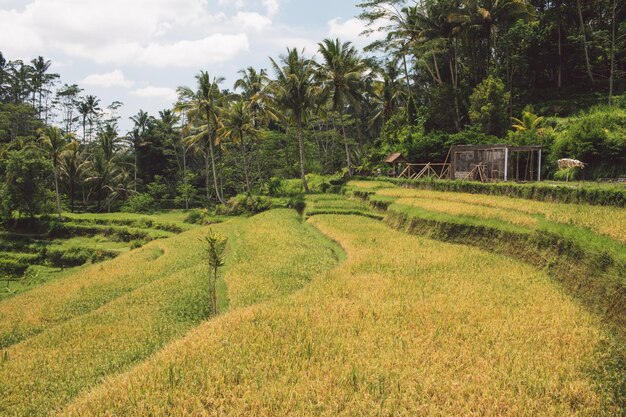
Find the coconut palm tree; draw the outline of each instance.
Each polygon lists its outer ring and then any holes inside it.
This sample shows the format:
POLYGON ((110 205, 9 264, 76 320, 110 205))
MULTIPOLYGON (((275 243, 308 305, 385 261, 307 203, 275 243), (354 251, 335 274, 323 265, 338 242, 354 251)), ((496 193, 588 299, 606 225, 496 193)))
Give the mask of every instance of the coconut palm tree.
MULTIPOLYGON (((120 173, 120 167, 117 162, 118 152, 120 148, 120 139, 117 132, 117 126, 112 124, 107 124, 99 134, 97 146, 93 153, 85 165, 85 169, 87 177, 86 182, 93 184, 96 193, 97 205, 97 210, 100 211, 104 191, 109 191, 111 186, 115 181, 115 177, 120 173)), ((110 203, 106 205, 110 210, 110 203)))
POLYGON ((60 172, 62 177, 67 179, 67 188, 70 200, 70 211, 74 213, 74 200, 76 187, 85 169, 85 160, 84 155, 80 150, 80 144, 76 140, 72 140, 61 154, 60 159, 60 172))
POLYGON ((246 191, 250 197, 252 193, 249 171, 249 165, 247 139, 254 139, 258 137, 259 131, 255 128, 254 117, 250 109, 250 103, 242 99, 233 103, 227 111, 224 118, 224 122, 222 128, 218 131, 221 137, 230 139, 233 143, 239 146, 241 153, 243 163, 242 165, 244 172, 246 191))
POLYGON ((82 119, 83 135, 83 143, 87 142, 86 126, 89 122, 89 140, 91 140, 91 135, 93 130, 93 126, 94 118, 98 116, 98 115, 101 110, 99 106, 100 100, 96 97, 92 95, 88 95, 82 100, 77 104, 77 109, 82 119))
POLYGON ((306 192, 310 192, 306 179, 304 142, 303 133, 304 126, 310 113, 318 99, 320 90, 315 82, 315 62, 303 56, 303 51, 299 52, 296 48, 287 48, 287 55, 280 57, 279 62, 270 57, 275 79, 269 80, 266 89, 266 96, 273 108, 272 113, 275 117, 280 117, 288 126, 295 127, 299 148, 299 157, 301 178, 306 192))
POLYGON ((186 112, 192 128, 193 134, 187 138, 187 143, 202 152, 205 162, 205 181, 207 202, 211 200, 210 191, 210 168, 213 174, 213 183, 217 198, 220 203, 225 203, 218 181, 214 149, 217 139, 217 132, 221 125, 221 116, 225 103, 229 98, 220 91, 219 86, 225 79, 211 76, 206 71, 202 71, 196 76, 197 88, 195 92, 187 87, 179 87, 178 94, 186 100, 182 100, 174 107, 177 112, 186 112))
POLYGON ((134 191, 137 192, 138 174, 138 156, 140 148, 146 145, 145 138, 146 131, 151 127, 154 119, 141 109, 138 114, 129 118, 134 124, 134 128, 128 136, 128 140, 133 147, 134 161, 134 191))
POLYGON ((339 123, 342 133, 346 155, 346 159, 349 176, 353 174, 350 152, 344 119, 346 108, 349 105, 357 111, 360 107, 360 103, 362 99, 363 81, 367 68, 354 46, 349 42, 342 43, 339 39, 326 39, 318 45, 323 62, 317 66, 317 76, 322 87, 322 91, 324 95, 331 97, 333 110, 339 113, 340 118, 339 123))
POLYGON ((39 135, 42 149, 50 159, 53 165, 55 188, 57 212, 60 219, 62 219, 62 212, 61 208, 59 184, 60 170, 60 157, 68 143, 66 138, 62 131, 57 127, 51 126, 39 131, 39 135))
POLYGON ((267 72, 264 68, 258 71, 252 67, 247 68, 247 69, 239 71, 241 78, 236 81, 234 85, 235 90, 242 90, 241 96, 248 102, 248 106, 254 118, 254 126, 257 128, 267 121, 271 118, 264 104, 264 100, 263 93, 267 77, 267 72))

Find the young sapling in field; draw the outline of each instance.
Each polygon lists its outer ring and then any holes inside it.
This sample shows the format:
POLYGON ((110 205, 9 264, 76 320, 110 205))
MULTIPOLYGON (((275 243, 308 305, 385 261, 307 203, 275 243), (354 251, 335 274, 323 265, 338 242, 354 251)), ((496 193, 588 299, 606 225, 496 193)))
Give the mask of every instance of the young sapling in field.
POLYGON ((209 276, 209 287, 211 307, 211 315, 217 315, 217 280, 219 268, 225 265, 225 251, 227 239, 223 236, 217 233, 212 228, 204 239, 207 244, 208 261, 210 269, 209 276))

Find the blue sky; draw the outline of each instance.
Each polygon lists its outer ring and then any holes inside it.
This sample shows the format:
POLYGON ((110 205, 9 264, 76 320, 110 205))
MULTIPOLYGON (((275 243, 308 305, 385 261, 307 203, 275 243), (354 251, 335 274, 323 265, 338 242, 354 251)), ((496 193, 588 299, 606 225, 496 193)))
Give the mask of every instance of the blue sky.
MULTIPOLYGON (((119 111, 125 120, 141 108, 154 114, 172 103, 176 86, 193 85, 195 74, 201 69, 226 78, 225 87, 231 87, 239 70, 249 65, 259 68, 268 68, 268 56, 278 56, 289 46, 303 48, 311 55, 315 53, 316 43, 326 37, 335 37, 352 41, 361 48, 369 41, 359 36, 364 26, 355 17, 359 12, 356 0, 74 0, 0 0, 0 50, 9 59, 30 59, 40 55, 54 62, 53 71, 60 73, 64 83, 77 83, 85 90, 83 94, 94 94, 101 98, 103 105, 119 99, 126 105, 119 111)), ((129 124, 125 121, 120 126, 126 130, 129 124)))

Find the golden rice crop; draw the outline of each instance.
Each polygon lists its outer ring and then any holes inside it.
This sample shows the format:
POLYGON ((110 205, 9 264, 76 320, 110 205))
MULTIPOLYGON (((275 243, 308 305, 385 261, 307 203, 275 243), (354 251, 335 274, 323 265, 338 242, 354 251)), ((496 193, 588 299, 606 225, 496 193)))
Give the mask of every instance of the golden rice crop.
POLYGON ((307 284, 312 277, 332 267, 337 261, 338 256, 330 242, 316 230, 301 222, 294 210, 273 210, 254 217, 253 221, 238 230, 236 240, 238 244, 234 246, 229 269, 225 278, 228 289, 230 308, 236 308, 249 305, 291 293, 307 284))
POLYGON ((620 412, 603 397, 590 371, 599 361, 604 335, 597 320, 567 296, 545 274, 523 264, 472 248, 441 243, 391 230, 382 223, 356 216, 315 216, 309 221, 346 249, 347 261, 327 274, 322 274, 300 292, 252 307, 235 310, 201 326, 130 372, 110 379, 63 410, 61 415, 74 416, 102 415, 117 416, 167 415, 172 416, 304 416, 353 416, 368 415, 425 416, 440 415, 529 416, 615 415, 620 412))
MULTIPOLYGON (((208 294, 206 290, 207 266, 201 259, 203 251, 197 234, 186 234, 185 249, 194 253, 186 255, 188 268, 153 281, 89 313, 65 322, 38 335, 6 349, 0 360, 0 415, 48 415, 64 405, 83 390, 93 387, 104 377, 125 370, 152 354, 168 342, 182 335, 206 317, 208 308, 208 294)), ((330 242, 310 227, 302 224, 294 210, 275 210, 244 221, 234 221, 214 226, 217 232, 229 236, 227 272, 228 293, 231 303, 235 307, 281 295, 300 287, 315 274, 335 264, 336 258, 330 242)))
POLYGON ((523 214, 544 216, 547 220, 564 224, 571 224, 589 229, 622 242, 626 242, 626 209, 615 207, 594 206, 581 204, 569 204, 544 202, 500 196, 493 196, 485 195, 398 188, 386 188, 378 191, 377 195, 391 196, 401 198, 413 198, 425 200, 436 200, 448 202, 462 203, 519 212, 523 214))
POLYGON ((422 208, 426 210, 458 216, 465 216, 476 217, 484 219, 493 219, 514 224, 519 226, 532 227, 536 226, 538 222, 536 218, 525 213, 512 210, 452 201, 439 200, 435 199, 411 198, 400 198, 395 202, 399 204, 422 208))

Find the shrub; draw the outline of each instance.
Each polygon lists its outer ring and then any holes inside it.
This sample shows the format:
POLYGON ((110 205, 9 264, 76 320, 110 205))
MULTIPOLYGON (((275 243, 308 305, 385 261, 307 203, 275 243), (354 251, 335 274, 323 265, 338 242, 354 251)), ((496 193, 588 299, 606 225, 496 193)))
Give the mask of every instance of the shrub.
POLYGON ((570 124, 565 126, 565 130, 555 143, 552 154, 553 161, 562 158, 572 158, 580 160, 589 166, 581 173, 584 178, 609 177, 618 177, 626 175, 626 110, 608 107, 595 107, 588 112, 573 120, 570 124))
POLYGON ((285 188, 282 178, 272 177, 269 181, 264 184, 262 188, 262 193, 265 195, 275 197, 280 197, 285 195, 285 188))
POLYGON ((291 198, 288 204, 288 207, 295 210, 301 215, 303 214, 306 208, 306 203, 303 197, 301 196, 291 198))
POLYGON ((510 95, 505 90, 505 86, 501 80, 490 75, 476 87, 470 97, 470 104, 469 115, 472 123, 480 125, 483 132, 488 135, 503 136, 510 126, 510 119, 507 111, 510 99, 510 95))
POLYGON ((185 218, 184 222, 189 224, 204 225, 208 225, 213 223, 210 218, 210 214, 208 210, 204 209, 198 209, 194 210, 191 210, 185 218))
POLYGON ((131 213, 149 213, 154 211, 155 207, 155 200, 151 195, 147 194, 136 194, 131 197, 123 208, 123 211, 131 213))
POLYGON ((227 204, 218 206, 216 209, 217 214, 234 215, 248 215, 255 214, 271 209, 271 200, 265 197, 251 197, 244 194, 240 194, 230 199, 227 204))

